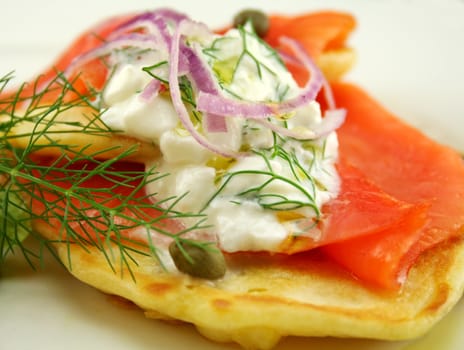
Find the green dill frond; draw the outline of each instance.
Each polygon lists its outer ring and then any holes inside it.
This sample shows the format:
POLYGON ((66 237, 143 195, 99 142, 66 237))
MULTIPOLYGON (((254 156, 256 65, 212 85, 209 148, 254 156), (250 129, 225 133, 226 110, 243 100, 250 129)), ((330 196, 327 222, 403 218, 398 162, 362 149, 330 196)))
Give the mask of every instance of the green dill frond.
POLYGON ((156 73, 159 69, 162 73, 163 70, 166 71, 168 70, 168 61, 162 61, 157 63, 150 66, 143 67, 142 70, 144 71, 153 78, 157 80, 166 85, 170 83, 169 82, 166 77, 160 77, 162 76, 156 73))
MULTIPOLYGON (((156 194, 144 192, 150 182, 157 181, 168 175, 157 172, 156 168, 148 169, 142 164, 135 165, 128 161, 136 148, 123 149, 116 145, 109 149, 92 150, 91 145, 72 145, 61 142, 67 136, 75 134, 77 136, 114 137, 115 133, 107 128, 101 121, 99 111, 93 106, 98 96, 84 96, 74 89, 73 84, 61 74, 43 86, 35 85, 30 96, 24 97, 24 85, 12 94, 7 94, 6 89, 11 80, 11 74, 0 78, 0 104, 1 108, 0 125, 0 264, 9 254, 20 252, 32 267, 41 262, 45 250, 54 251, 55 244, 64 244, 70 249, 74 244, 88 250, 91 246, 102 252, 113 271, 128 271, 134 279, 130 266, 136 262, 136 255, 151 255, 161 263, 157 239, 158 235, 167 236, 173 240, 186 240, 185 235, 192 231, 205 229, 203 215, 176 211, 177 198, 157 201, 156 194), (62 112, 83 106, 87 107, 88 113, 85 123, 60 118, 62 112), (49 226, 54 233, 46 237, 35 231, 38 222, 49 226), (181 230, 173 228, 169 222, 189 218, 192 223, 181 230), (38 240, 40 249, 33 251, 23 243, 25 238, 38 240), (46 100, 47 94, 61 89, 51 102, 46 100), (110 151, 117 151, 117 155, 108 159, 101 156, 110 151), (77 97, 68 100, 69 92, 77 97), (114 265, 118 260, 124 269, 114 265), (44 150, 50 151, 46 156, 41 155, 44 150), (105 185, 100 186, 98 180, 105 185)), ((72 270, 73 263, 69 254, 65 263, 72 270)))
POLYGON ((289 86, 280 82, 278 78, 278 74, 273 67, 265 62, 268 58, 278 64, 283 70, 287 70, 282 60, 274 48, 270 46, 255 33, 251 27, 247 26, 239 26, 237 29, 241 43, 241 51, 235 55, 225 58, 220 56, 225 51, 224 47, 237 40, 235 37, 220 37, 214 40, 209 47, 202 49, 203 54, 209 58, 211 62, 211 67, 218 80, 221 89, 237 99, 242 99, 246 98, 237 94, 230 88, 236 80, 238 73, 241 68, 246 67, 247 71, 252 71, 256 78, 263 80, 265 74, 272 76, 276 81, 275 85, 277 101, 281 101, 285 99, 289 91, 289 86), (261 57, 257 56, 250 48, 252 42, 257 42, 261 51, 260 53, 261 57), (263 61, 262 57, 266 58, 263 61))
POLYGON ((315 198, 315 181, 310 174, 310 169, 304 167, 298 159, 295 154, 287 150, 276 142, 271 150, 253 150, 253 153, 260 156, 266 166, 265 170, 249 170, 227 171, 221 175, 220 184, 217 190, 202 208, 201 212, 205 211, 212 201, 225 191, 232 181, 237 177, 244 177, 251 176, 259 178, 263 180, 257 185, 250 185, 247 189, 235 194, 233 201, 238 204, 243 200, 253 201, 264 209, 275 211, 290 211, 302 208, 311 208, 318 219, 320 215, 320 210, 317 205, 315 198), (295 192, 300 194, 302 199, 295 199, 279 193, 267 190, 276 183, 280 183, 289 186, 295 190, 295 192), (278 174, 273 168, 271 160, 276 157, 280 158, 287 163, 292 175, 291 177, 278 174), (310 186, 311 191, 308 190, 308 182, 310 186))

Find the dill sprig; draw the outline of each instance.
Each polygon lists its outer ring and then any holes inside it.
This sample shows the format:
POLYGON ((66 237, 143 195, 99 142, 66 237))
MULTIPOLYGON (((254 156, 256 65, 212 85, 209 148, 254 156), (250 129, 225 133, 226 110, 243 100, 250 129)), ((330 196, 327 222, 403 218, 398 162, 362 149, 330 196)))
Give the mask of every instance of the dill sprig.
MULTIPOLYGON (((136 255, 151 255, 161 263, 157 235, 167 236, 177 242, 188 241, 185 235, 192 231, 204 229, 204 215, 176 211, 176 204, 181 198, 170 198, 156 201, 156 194, 144 192, 150 182, 158 180, 168 175, 130 162, 130 158, 136 151, 135 147, 124 148, 117 146, 96 150, 89 144, 64 144, 61 139, 79 138, 83 135, 98 137, 115 137, 115 133, 107 128, 99 119, 98 96, 80 94, 74 87, 73 81, 69 81, 61 74, 44 86, 35 85, 28 91, 25 83, 14 93, 7 93, 7 87, 12 79, 12 73, 0 78, 0 198, 0 264, 11 253, 20 253, 32 267, 43 261, 43 252, 48 249, 56 256, 54 248, 55 244, 65 244, 69 252, 74 244, 88 251, 91 246, 102 252, 113 271, 128 271, 135 280, 130 266, 137 263, 136 255), (84 106, 88 114, 85 122, 59 118, 63 113, 84 106), (194 219, 192 224, 180 230, 173 229, 169 222, 186 218, 194 219), (39 247, 35 252, 23 243, 26 236, 39 242, 39 247), (50 234, 43 235, 36 231, 37 224, 50 229, 50 234), (117 155, 107 160, 103 155, 111 151, 117 155), (118 269, 114 262, 118 262, 122 265, 118 269), (48 98, 53 93, 53 100, 48 98)), ((64 262, 72 270, 71 253, 64 262)), ((195 242, 206 247, 208 242, 195 242)))
POLYGON ((256 202, 263 209, 275 211, 294 211, 303 208, 311 208, 315 216, 315 221, 319 220, 320 210, 316 202, 316 180, 311 174, 312 164, 306 165, 302 164, 294 152, 290 149, 284 147, 285 141, 279 137, 274 132, 274 144, 270 149, 256 150, 252 150, 252 154, 260 156, 266 166, 264 170, 250 169, 231 171, 227 171, 221 174, 217 180, 220 184, 217 190, 206 203, 200 212, 204 212, 214 199, 221 195, 236 177, 245 176, 251 176, 260 178, 264 181, 256 185, 252 185, 241 192, 235 194, 233 201, 240 205, 240 199, 256 202), (301 199, 280 193, 274 193, 268 190, 276 181, 290 186, 294 191, 300 195, 301 199), (290 170, 292 176, 287 176, 279 174, 272 166, 271 160, 278 158, 286 164, 290 170))
POLYGON ((161 61, 149 66, 143 67, 142 70, 146 72, 148 74, 153 78, 160 81, 162 83, 166 85, 170 84, 167 77, 163 77, 159 74, 157 74, 159 69, 161 71, 159 72, 167 71, 168 69, 168 61, 161 61))
MULTIPOLYGON (((243 26, 238 28, 243 44, 243 50, 240 55, 237 61, 236 67, 240 67, 241 61, 248 57, 254 62, 259 77, 261 80, 263 74, 262 69, 273 75, 277 74, 269 67, 258 59, 256 57, 248 48, 248 37, 251 36, 262 43, 262 40, 257 37, 256 33, 247 31, 243 26)), ((233 77, 235 76, 237 68, 234 71, 233 77)), ((270 52, 274 52, 274 50, 270 50, 270 52)))
POLYGON ((231 57, 224 61, 220 56, 223 51, 222 45, 227 45, 227 41, 233 41, 237 39, 229 37, 220 37, 214 40, 211 45, 203 50, 204 54, 212 59, 213 63, 212 68, 218 78, 219 83, 222 89, 238 99, 245 99, 245 97, 237 94, 229 88, 233 83, 241 67, 245 65, 246 60, 251 60, 255 69, 257 78, 262 80, 265 73, 275 78, 277 82, 275 87, 277 92, 278 100, 282 101, 288 92, 289 88, 287 85, 281 84, 278 78, 278 73, 270 66, 258 58, 255 54, 249 47, 251 41, 257 41, 260 47, 265 49, 264 57, 269 58, 278 63, 281 67, 285 67, 284 63, 276 51, 260 37, 256 33, 251 26, 240 26, 237 28, 242 44, 242 51, 235 57, 231 57))

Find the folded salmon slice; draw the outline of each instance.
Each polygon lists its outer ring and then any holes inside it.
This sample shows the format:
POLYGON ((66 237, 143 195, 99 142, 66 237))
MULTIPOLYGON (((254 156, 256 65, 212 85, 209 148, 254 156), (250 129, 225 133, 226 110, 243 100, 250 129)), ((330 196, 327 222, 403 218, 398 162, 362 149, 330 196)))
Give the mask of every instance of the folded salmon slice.
POLYGON ((414 204, 400 200, 385 192, 376 185, 357 168, 342 160, 336 165, 341 181, 341 188, 337 198, 326 204, 322 209, 321 221, 317 228, 320 236, 317 240, 311 239, 311 232, 289 237, 282 246, 283 251, 290 254, 353 239, 357 237, 364 237, 378 233, 383 233, 389 231, 394 231, 396 227, 402 226, 403 235, 412 241, 416 240, 421 228, 425 225, 428 207, 427 202, 414 204))
POLYGON ((316 58, 326 51, 343 48, 348 36, 356 26, 356 20, 352 15, 338 11, 320 11, 296 16, 273 15, 269 17, 270 24, 268 33, 266 34, 265 39, 271 46, 276 47, 280 45, 280 37, 287 36, 298 40, 312 57, 316 58))
POLYGON ((328 246, 322 249, 333 259, 344 266, 361 279, 387 289, 397 289, 417 257, 423 252, 439 243, 464 233, 464 166, 461 156, 455 151, 430 139, 417 130, 407 125, 391 114, 359 87, 348 84, 332 84, 337 104, 348 110, 347 120, 339 131, 340 154, 343 161, 348 161, 362 171, 374 183, 384 191, 400 200, 415 204, 428 203, 426 225, 415 235, 407 236, 402 225, 371 236, 353 239, 328 246))

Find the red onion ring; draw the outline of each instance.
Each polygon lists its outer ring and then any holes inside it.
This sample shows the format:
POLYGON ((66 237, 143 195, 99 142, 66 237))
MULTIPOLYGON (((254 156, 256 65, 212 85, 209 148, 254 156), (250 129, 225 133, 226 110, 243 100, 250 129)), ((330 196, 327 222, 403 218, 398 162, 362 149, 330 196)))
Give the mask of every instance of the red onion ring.
POLYGON ((142 49, 156 49, 159 42, 156 37, 149 35, 137 33, 130 33, 119 37, 111 41, 106 42, 97 48, 75 57, 64 72, 67 77, 78 67, 88 62, 111 54, 115 50, 130 47, 136 47, 142 49))
POLYGON ((146 102, 148 102, 152 100, 157 96, 159 92, 161 87, 161 83, 160 81, 156 79, 152 79, 140 94, 140 98, 146 102))
MULTIPOLYGON (((327 104, 328 109, 332 110, 336 109, 336 105, 332 90, 329 83, 326 78, 322 76, 323 79, 322 84, 323 94, 327 104)), ((279 54, 280 56, 284 61, 300 67, 302 67, 302 64, 296 59, 293 56, 289 55, 282 51, 280 51, 279 54)))
POLYGON ((190 118, 190 116, 182 100, 178 77, 179 61, 181 45, 181 36, 185 33, 191 32, 192 28, 193 22, 184 20, 176 27, 172 40, 172 44, 170 54, 169 88, 173 105, 181 122, 185 128, 199 144, 211 151, 227 158, 238 158, 238 153, 224 150, 208 140, 200 133, 196 130, 190 118))
MULTIPOLYGON (((183 20, 188 18, 188 16, 179 12, 165 8, 160 9, 148 12, 145 12, 135 16, 119 26, 113 33, 113 34, 117 35, 122 32, 125 32, 141 28, 148 30, 148 32, 153 34, 157 31, 161 33, 167 33, 166 29, 166 21, 170 21, 177 25, 183 20)), ((169 35, 165 36, 166 39, 169 35)))
POLYGON ((200 91, 197 101, 197 108, 199 111, 226 116, 243 117, 247 118, 260 119, 271 117, 271 116, 285 114, 291 112, 315 99, 322 86, 323 80, 323 75, 299 43, 294 40, 287 38, 281 38, 282 43, 290 47, 304 67, 310 72, 310 78, 297 97, 278 103, 264 103, 234 100, 221 95, 211 95, 206 92, 200 91))
POLYGON ((276 103, 259 103, 244 101, 233 100, 224 96, 209 94, 208 92, 200 91, 198 96, 197 107, 200 111, 226 116, 255 119, 262 125, 282 135, 293 138, 303 140, 315 139, 326 135, 340 127, 344 122, 346 114, 345 110, 336 110, 332 93, 329 85, 321 72, 304 49, 297 41, 287 38, 281 38, 281 42, 292 50, 296 57, 297 62, 306 68, 310 72, 310 77, 298 96, 278 104, 276 103), (329 109, 326 113, 320 124, 311 129, 298 129, 292 130, 282 126, 272 123, 269 119, 276 115, 280 115, 291 112, 315 99, 323 86, 324 88, 325 97, 328 103, 329 109))
MULTIPOLYGON (((207 132, 227 132, 226 117, 236 117, 253 119, 262 125, 282 135, 298 139, 313 139, 326 135, 337 128, 344 122, 345 112, 336 109, 330 86, 305 50, 297 41, 287 38, 281 38, 280 42, 291 50, 293 55, 285 58, 294 60, 309 71, 310 77, 297 96, 282 102, 263 103, 237 100, 221 95, 219 86, 209 65, 202 59, 197 46, 189 46, 181 40, 183 35, 209 38, 211 33, 205 25, 190 20, 183 14, 167 9, 162 9, 137 15, 121 25, 109 36, 109 40, 96 49, 78 56, 68 67, 67 72, 73 72, 78 66, 94 59, 109 55, 115 50, 128 47, 165 51, 169 59, 169 89, 173 105, 183 126, 199 144, 211 151, 227 158, 235 158, 242 154, 221 147, 209 141, 206 136, 196 129, 191 120, 190 115, 182 99, 178 76, 186 75, 194 87, 197 95, 196 106, 197 110, 203 113, 203 126, 207 132), (273 117, 293 112, 316 98, 322 87, 329 107, 321 123, 311 129, 296 128, 290 129, 272 122, 273 117), (174 34, 169 33, 168 24, 174 27, 174 34), (132 32, 143 28, 146 32, 132 32)), ((161 84, 156 78, 141 92, 141 98, 148 102, 158 94, 161 84)))

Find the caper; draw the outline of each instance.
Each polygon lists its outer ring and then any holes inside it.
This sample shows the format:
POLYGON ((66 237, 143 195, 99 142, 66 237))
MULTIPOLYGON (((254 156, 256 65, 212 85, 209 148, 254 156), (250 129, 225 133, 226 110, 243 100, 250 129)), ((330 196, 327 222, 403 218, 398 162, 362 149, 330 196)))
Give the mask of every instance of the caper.
POLYGON ((224 257, 220 250, 212 247, 205 246, 199 242, 191 241, 173 241, 169 247, 170 254, 178 270, 192 276, 207 279, 217 279, 223 277, 226 271, 226 265, 224 257))
POLYGON ((264 37, 268 31, 269 27, 269 20, 265 13, 261 11, 252 9, 247 9, 238 13, 234 18, 233 23, 234 27, 239 27, 245 25, 249 21, 250 21, 257 35, 261 37, 264 37))

